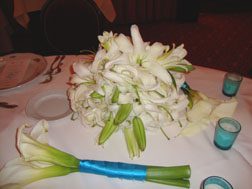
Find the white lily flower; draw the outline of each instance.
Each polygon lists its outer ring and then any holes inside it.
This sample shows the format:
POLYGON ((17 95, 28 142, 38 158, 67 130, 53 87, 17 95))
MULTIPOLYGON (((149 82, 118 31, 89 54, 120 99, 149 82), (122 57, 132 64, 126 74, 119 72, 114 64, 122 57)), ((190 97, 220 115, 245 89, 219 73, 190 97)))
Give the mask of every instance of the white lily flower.
POLYGON ((133 46, 128 38, 128 36, 127 38, 124 34, 120 34, 115 40, 116 43, 120 51, 122 51, 124 53, 132 53, 133 49, 133 46))
POLYGON ((112 31, 110 32, 104 31, 102 36, 100 35, 98 36, 98 40, 100 41, 102 46, 108 51, 109 50, 111 45, 113 42, 115 36, 114 35, 112 31))
POLYGON ((89 64, 88 63, 84 63, 78 62, 80 63, 74 63, 73 65, 73 69, 76 74, 81 78, 89 77, 91 74, 91 73, 88 68, 89 64))
POLYGON ((106 51, 103 49, 99 49, 101 50, 97 51, 95 58, 92 64, 92 66, 90 70, 94 73, 97 73, 101 64, 102 64, 103 60, 106 55, 106 51))
POLYGON ((85 71, 86 75, 82 73, 82 77, 75 77, 72 80, 73 85, 70 94, 70 99, 72 108, 78 115, 85 126, 91 126, 98 125, 102 127, 105 126, 111 112, 115 115, 119 108, 122 104, 133 105, 132 109, 125 120, 130 121, 121 123, 118 128, 129 127, 134 116, 140 116, 146 129, 164 127, 168 126, 181 127, 178 123, 180 118, 185 114, 187 107, 188 101, 180 91, 185 79, 183 72, 192 70, 191 64, 184 59, 186 52, 183 45, 177 47, 170 50, 168 46, 158 42, 152 44, 143 41, 137 25, 132 25, 130 29, 131 39, 123 34, 118 35, 111 32, 104 32, 103 35, 98 37, 101 44, 92 64, 85 71), (168 73, 167 69, 170 69, 168 73))
POLYGON ((36 165, 25 161, 23 157, 9 161, 1 171, 0 174, 0 188, 3 189, 16 189, 24 187, 24 186, 36 181, 39 180, 46 178, 53 177, 66 175, 73 172, 77 172, 79 168, 72 168, 53 165, 45 167, 42 163, 41 166, 36 165))
POLYGON ((145 48, 145 44, 143 40, 142 39, 141 35, 139 31, 139 27, 138 29, 137 25, 132 25, 130 29, 131 31, 131 35, 134 49, 135 53, 140 53, 144 52, 145 48))
POLYGON ((170 75, 169 75, 164 67, 159 64, 158 64, 155 62, 148 62, 143 65, 146 66, 149 72, 156 76, 157 77, 164 82, 164 83, 169 84, 172 82, 170 75))
POLYGON ((135 95, 131 93, 125 93, 120 95, 119 94, 118 104, 132 104, 134 101, 135 95))
POLYGON ((104 77, 109 80, 119 84, 122 85, 127 85, 127 81, 123 80, 125 79, 121 76, 122 75, 114 72, 108 71, 104 71, 103 74, 104 77))
POLYGON ((161 56, 166 48, 167 47, 162 44, 163 43, 156 42, 152 45, 151 46, 147 46, 146 51, 147 49, 147 53, 150 58, 151 56, 153 60, 155 60, 160 56, 161 56))
POLYGON ((113 66, 118 64, 119 65, 126 65, 130 64, 130 62, 127 54, 122 54, 121 56, 115 59, 108 61, 105 65, 105 69, 107 70, 113 68, 113 66))

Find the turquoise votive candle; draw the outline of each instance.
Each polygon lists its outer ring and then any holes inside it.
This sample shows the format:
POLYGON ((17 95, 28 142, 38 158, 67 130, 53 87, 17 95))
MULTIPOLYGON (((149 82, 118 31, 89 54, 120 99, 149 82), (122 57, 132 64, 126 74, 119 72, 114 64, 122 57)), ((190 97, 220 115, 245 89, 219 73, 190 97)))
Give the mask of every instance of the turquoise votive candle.
POLYGON ((231 148, 238 135, 241 130, 241 126, 239 122, 231 118, 225 117, 223 118, 222 118, 218 121, 215 133, 214 142, 214 143, 218 148, 223 150, 227 150, 231 148))
POLYGON ((243 78, 241 77, 243 76, 233 73, 227 73, 225 76, 223 87, 223 94, 227 96, 235 96, 239 88, 243 78))
POLYGON ((206 178, 203 183, 202 185, 202 189, 233 189, 232 185, 227 181, 223 178, 218 176, 211 176, 207 178, 206 178))

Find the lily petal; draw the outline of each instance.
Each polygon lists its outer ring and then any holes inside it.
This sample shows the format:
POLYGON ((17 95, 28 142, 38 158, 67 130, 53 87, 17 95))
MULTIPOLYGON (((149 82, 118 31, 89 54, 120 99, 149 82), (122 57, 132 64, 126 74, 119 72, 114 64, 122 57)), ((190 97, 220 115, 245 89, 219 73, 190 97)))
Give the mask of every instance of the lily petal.
POLYGON ((25 161, 24 158, 18 158, 8 162, 2 170, 1 169, 0 176, 0 188, 3 189, 15 189, 24 187, 26 185, 41 179, 52 177, 67 175, 67 174, 78 171, 78 168, 73 168, 58 166, 54 165, 45 167, 41 166, 41 167, 30 163, 25 161))
POLYGON ((134 48, 135 52, 140 52, 140 53, 144 51, 145 47, 145 45, 142 38, 137 25, 132 25, 131 28, 131 35, 134 48))

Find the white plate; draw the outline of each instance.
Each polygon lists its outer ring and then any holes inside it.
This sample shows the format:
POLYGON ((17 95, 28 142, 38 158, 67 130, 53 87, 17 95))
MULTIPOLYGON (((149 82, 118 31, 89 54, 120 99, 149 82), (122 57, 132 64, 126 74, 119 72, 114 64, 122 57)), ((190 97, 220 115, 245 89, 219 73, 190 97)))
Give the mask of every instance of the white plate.
POLYGON ((68 115, 72 112, 70 108, 70 107, 66 92, 65 90, 51 90, 46 92, 37 95, 31 98, 26 107, 26 114, 30 117, 34 118, 38 120, 45 119, 49 121, 54 120, 60 119, 68 115))
POLYGON ((12 53, 14 54, 10 54, 0 57, 0 77, 3 81, 0 84, 0 92, 15 89, 28 84, 29 83, 30 83, 40 76, 44 73, 47 67, 47 61, 41 56, 36 54, 30 53, 12 53), (14 80, 18 80, 15 82, 10 82, 14 80), (12 67, 8 66, 12 63, 12 67), (7 77, 10 76, 9 78, 7 77))

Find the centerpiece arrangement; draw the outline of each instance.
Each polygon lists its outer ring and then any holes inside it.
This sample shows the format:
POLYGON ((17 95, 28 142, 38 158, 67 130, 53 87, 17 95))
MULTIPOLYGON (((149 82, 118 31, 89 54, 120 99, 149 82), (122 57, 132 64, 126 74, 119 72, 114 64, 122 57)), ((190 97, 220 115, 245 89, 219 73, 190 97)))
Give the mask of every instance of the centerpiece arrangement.
POLYGON ((189 102, 186 94, 180 90, 185 81, 184 73, 194 69, 192 65, 184 58, 187 52, 182 45, 175 47, 175 45, 171 48, 158 42, 151 44, 148 42, 144 42, 136 25, 132 25, 130 30, 131 32, 131 38, 121 34, 118 35, 111 32, 104 32, 102 36, 98 36, 100 43, 99 48, 92 62, 78 62, 73 64, 73 69, 75 73, 71 80, 72 86, 69 90, 69 96, 72 108, 84 125, 90 127, 98 126, 102 128, 98 141, 99 145, 103 144, 115 131, 120 130, 124 132, 129 153, 131 158, 139 156, 140 152, 145 150, 146 144, 146 130, 161 129, 165 127, 183 127, 187 124, 186 112, 189 102))
MULTIPOLYGON (((115 131, 123 131, 131 159, 140 156, 140 151, 144 151, 146 147, 146 130, 161 130, 168 139, 168 135, 164 131, 164 127, 179 128, 180 132, 173 136, 181 136, 194 134, 218 119, 225 116, 231 117, 237 105, 236 99, 222 100, 210 98, 198 91, 192 89, 185 81, 185 73, 195 69, 192 65, 184 59, 187 53, 183 45, 170 47, 157 42, 153 44, 143 41, 137 26, 133 25, 131 29, 131 38, 121 35, 105 32, 98 37, 101 43, 97 52, 91 62, 78 62, 73 64, 74 73, 71 79, 72 84, 68 92, 72 108, 74 112, 72 119, 79 118, 86 127, 102 127, 97 143, 102 146, 115 131)), ((49 145, 47 140, 48 126, 47 120, 40 120, 29 134, 24 132, 25 127, 31 127, 25 123, 17 129, 16 146, 21 156, 8 162, 0 172, 0 188, 20 188, 32 182, 49 177, 61 176, 76 172, 81 172, 97 174, 115 178, 139 180, 189 188, 190 184, 191 169, 189 165, 166 167, 132 164, 116 162, 89 160, 82 160, 72 155, 57 149, 49 145)))

